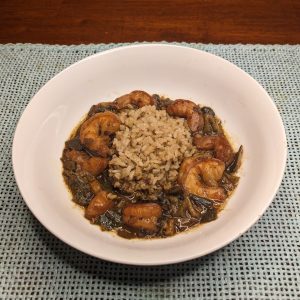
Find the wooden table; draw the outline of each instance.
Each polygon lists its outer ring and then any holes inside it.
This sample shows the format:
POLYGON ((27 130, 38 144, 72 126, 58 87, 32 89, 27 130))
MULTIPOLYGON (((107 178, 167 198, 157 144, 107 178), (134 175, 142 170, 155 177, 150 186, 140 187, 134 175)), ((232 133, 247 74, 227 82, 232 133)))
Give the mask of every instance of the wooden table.
POLYGON ((300 43, 300 1, 296 0, 204 0, 200 1, 192 0, 154 0, 150 1, 142 0, 126 0, 122 1, 112 0, 25 0, 0 0, 0 43, 13 43, 20 42, 61 44, 99 43, 145 41, 178 41, 212 43, 268 43, 293 44, 300 43))

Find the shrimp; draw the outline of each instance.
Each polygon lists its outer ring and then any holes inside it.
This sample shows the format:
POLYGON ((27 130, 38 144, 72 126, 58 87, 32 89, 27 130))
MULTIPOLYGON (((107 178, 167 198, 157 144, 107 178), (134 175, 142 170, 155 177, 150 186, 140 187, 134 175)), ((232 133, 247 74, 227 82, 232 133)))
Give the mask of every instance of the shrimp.
POLYGON ((91 221, 94 222, 99 216, 103 214, 113 206, 113 202, 107 196, 107 192, 100 190, 92 199, 89 204, 85 210, 85 217, 91 221))
POLYGON ((158 218, 160 218, 162 214, 162 210, 159 204, 153 203, 143 203, 141 204, 133 204, 129 205, 124 208, 122 218, 123 216, 123 222, 130 227, 137 228, 135 229, 145 230, 149 232, 155 232, 158 230, 157 223, 158 218))
POLYGON ((182 187, 184 182, 186 181, 186 177, 189 173, 190 169, 197 163, 197 161, 196 157, 187 157, 189 158, 185 158, 180 167, 178 175, 178 179, 177 180, 179 185, 182 187))
POLYGON ((196 134, 193 139, 193 142, 197 149, 202 150, 214 150, 216 158, 222 161, 226 164, 226 167, 232 160, 234 155, 233 154, 233 150, 226 138, 226 137, 222 135, 214 136, 203 136, 199 134, 196 134))
POLYGON ((110 137, 108 136, 119 130, 121 122, 117 116, 111 112, 107 111, 102 113, 97 113, 83 123, 80 129, 80 140, 83 145, 95 154, 106 158, 109 154, 109 148, 108 146, 110 142, 110 137))
POLYGON ((183 187, 186 192, 197 195, 200 197, 207 198, 213 200, 224 201, 227 196, 224 189, 218 186, 218 183, 222 177, 225 169, 225 164, 220 160, 213 158, 195 158, 192 157, 185 159, 181 166, 179 171, 178 182, 183 187))
POLYGON ((100 157, 91 157, 87 154, 83 152, 74 150, 71 150, 66 152, 66 157, 75 162, 76 162, 76 164, 80 166, 82 170, 86 171, 95 176, 97 176, 101 174, 107 166, 108 164, 108 160, 104 158, 100 157))
POLYGON ((140 108, 147 105, 154 105, 154 99, 147 93, 143 91, 132 91, 131 93, 124 95, 116 99, 115 99, 114 103, 115 103, 118 109, 122 109, 130 105, 136 106, 140 108))
POLYGON ((169 115, 174 116, 185 118, 187 119, 187 123, 189 127, 192 132, 196 132, 202 130, 204 123, 203 115, 202 114, 197 105, 193 102, 189 100, 177 99, 179 100, 176 100, 172 103, 168 105, 166 110, 169 115))

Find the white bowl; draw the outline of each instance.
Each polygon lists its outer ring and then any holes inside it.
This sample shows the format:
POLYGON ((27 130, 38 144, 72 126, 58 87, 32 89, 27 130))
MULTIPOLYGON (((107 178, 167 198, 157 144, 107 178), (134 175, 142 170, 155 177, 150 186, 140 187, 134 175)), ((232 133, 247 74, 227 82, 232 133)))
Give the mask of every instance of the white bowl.
POLYGON ((27 205, 40 222, 52 233, 66 243, 92 256, 115 262, 140 265, 152 265, 176 263, 205 255, 226 245, 238 237, 248 229, 259 219, 270 204, 281 182, 285 166, 287 151, 285 132, 280 116, 273 102, 266 92, 253 78, 231 63, 212 54, 186 47, 158 44, 142 45, 123 47, 96 54, 80 61, 67 68, 45 84, 29 103, 18 124, 13 143, 13 166, 17 183, 27 205), (60 159, 65 141, 74 127, 92 105, 101 101, 108 101, 135 89, 166 95, 172 98, 186 98, 212 107, 222 120, 236 147, 242 144, 244 148, 244 160, 240 173, 241 178, 237 189, 218 219, 188 232, 179 234, 171 238, 151 240, 126 240, 110 233, 100 231, 98 227, 90 224, 83 216, 83 212, 74 205, 63 181, 60 159))

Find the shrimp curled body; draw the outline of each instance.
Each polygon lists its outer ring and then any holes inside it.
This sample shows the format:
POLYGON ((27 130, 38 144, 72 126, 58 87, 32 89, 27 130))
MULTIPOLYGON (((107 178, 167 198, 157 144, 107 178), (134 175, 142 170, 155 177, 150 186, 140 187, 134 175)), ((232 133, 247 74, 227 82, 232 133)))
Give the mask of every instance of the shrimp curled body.
POLYGON ((110 137, 109 136, 119 130, 121 122, 118 117, 113 113, 108 111, 101 113, 97 113, 82 124, 80 131, 80 140, 83 145, 91 151, 97 155, 104 157, 108 156, 110 151, 109 148, 110 137))
POLYGON ((177 99, 172 103, 167 106, 167 113, 172 116, 180 117, 185 118, 187 119, 187 123, 189 127, 192 132, 196 132, 202 130, 204 123, 203 117, 202 114, 195 103, 189 100, 177 99))
POLYGON ((122 109, 127 107, 130 105, 136 106, 139 108, 140 108, 147 105, 153 105, 154 103, 154 99, 147 93, 143 91, 132 91, 131 93, 124 95, 118 98, 114 101, 115 104, 118 109, 122 109))
POLYGON ((218 201, 224 201, 227 196, 224 189, 217 184, 221 179, 223 175, 225 168, 225 164, 220 160, 213 158, 197 158, 191 157, 185 159, 182 164, 179 171, 178 182, 183 187, 186 192, 197 195, 200 197, 218 201))
POLYGON ((72 160, 84 170, 95 176, 97 176, 101 174, 107 166, 108 164, 108 160, 104 158, 100 157, 91 157, 87 154, 83 152, 74 150, 69 150, 71 151, 66 152, 66 157, 72 160))

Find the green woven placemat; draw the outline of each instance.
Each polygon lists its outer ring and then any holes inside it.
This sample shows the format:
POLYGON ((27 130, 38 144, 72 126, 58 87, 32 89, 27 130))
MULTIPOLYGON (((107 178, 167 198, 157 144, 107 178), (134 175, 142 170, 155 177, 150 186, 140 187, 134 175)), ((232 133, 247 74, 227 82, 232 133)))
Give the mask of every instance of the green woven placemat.
POLYGON ((261 83, 274 100, 283 119, 287 134, 289 151, 286 173, 281 186, 271 206, 259 222, 240 238, 226 247, 208 256, 181 264, 158 267, 133 267, 106 262, 86 255, 68 246, 50 234, 33 216, 24 203, 15 182, 11 162, 11 150, 13 135, 18 119, 31 98, 41 86, 57 73, 74 62, 85 57, 124 44, 65 46, 56 46, 20 44, 16 45, 0 45, 0 204, 1 247, 0 252, 0 299, 71 299, 225 299, 300 299, 300 195, 300 176, 299 172, 300 152, 299 142, 300 134, 300 46, 222 45, 184 44, 188 46, 214 53, 238 65, 261 83))

